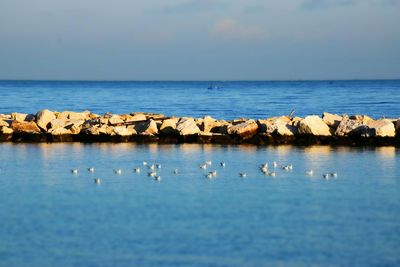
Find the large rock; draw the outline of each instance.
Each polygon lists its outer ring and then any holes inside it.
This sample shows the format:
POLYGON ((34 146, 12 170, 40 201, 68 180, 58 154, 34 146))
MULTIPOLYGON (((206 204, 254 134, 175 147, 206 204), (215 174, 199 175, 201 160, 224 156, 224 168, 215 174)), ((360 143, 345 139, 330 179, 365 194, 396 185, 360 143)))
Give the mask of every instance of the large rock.
MULTIPOLYGON (((251 119, 234 125, 229 126, 227 129, 227 133, 231 135, 237 135, 244 139, 250 138, 256 134, 257 134, 258 128, 257 122, 251 119)), ((235 122, 236 121, 232 122, 235 123, 235 122)))
POLYGON ((13 133, 13 129, 10 128, 6 126, 0 126, 0 133, 2 134, 6 134, 8 135, 13 133))
POLYGON ((11 114, 11 119, 19 122, 30 121, 34 120, 35 116, 32 114, 18 113, 16 112, 11 114))
POLYGON ((176 117, 172 118, 171 118, 163 120, 161 125, 159 129, 160 133, 167 135, 171 134, 175 134, 178 133, 177 129, 176 129, 179 118, 174 118, 176 117))
POLYGON ((180 135, 184 136, 191 135, 199 134, 201 132, 194 119, 192 118, 181 118, 178 122, 176 128, 180 135))
POLYGON ((315 115, 311 115, 313 116, 307 116, 302 120, 300 122, 299 128, 298 130, 299 134, 311 135, 318 136, 331 136, 331 134, 329 126, 319 117, 315 115))
POLYGON ((35 122, 32 121, 28 122, 25 121, 21 122, 17 121, 13 121, 11 124, 11 127, 15 133, 30 134, 38 134, 42 132, 35 122))
POLYGON ((129 123, 131 122, 146 121, 147 119, 145 115, 141 113, 137 113, 135 114, 131 114, 127 115, 122 118, 125 122, 129 123))
POLYGON ((375 120, 372 119, 372 118, 366 115, 353 115, 349 117, 349 119, 354 120, 362 125, 367 125, 375 120))
POLYGON ((124 123, 124 122, 121 118, 121 116, 117 115, 112 115, 108 120, 108 124, 111 125, 125 124, 124 123))
POLYGON ((216 133, 227 134, 227 129, 229 125, 231 124, 226 121, 222 120, 217 120, 209 116, 205 116, 203 119, 202 126, 204 134, 205 133, 216 133))
POLYGON ((113 129, 114 133, 119 136, 130 136, 136 134, 136 132, 134 128, 133 127, 119 126, 114 126, 113 129))
POLYGON ((293 126, 290 118, 285 116, 281 116, 283 117, 278 117, 270 118, 266 120, 258 120, 257 122, 259 126, 259 132, 264 133, 266 133, 270 135, 289 136, 293 136, 297 131, 297 127, 293 126))
POLYGON ((82 120, 89 119, 90 112, 89 111, 79 112, 68 111, 64 111, 56 115, 58 119, 67 120, 82 120))
POLYGON ((45 131, 47 131, 48 128, 47 127, 50 121, 56 119, 55 113, 49 110, 45 109, 40 111, 36 114, 36 122, 39 127, 45 131))
POLYGON ((67 122, 65 121, 67 120, 61 119, 55 119, 51 121, 50 122, 48 126, 50 130, 48 131, 51 132, 51 129, 61 128, 65 127, 67 122))
POLYGON ((332 114, 324 111, 322 119, 327 125, 335 130, 336 130, 338 126, 342 120, 342 116, 336 115, 338 114, 332 114))
POLYGON ((9 121, 0 119, 0 128, 2 126, 9 127, 10 124, 9 121))
POLYGON ((71 130, 69 129, 68 129, 61 127, 57 127, 59 128, 50 129, 49 131, 51 134, 52 135, 56 136, 72 134, 71 130))
POLYGON ((347 116, 343 116, 342 120, 339 124, 335 132, 335 135, 340 136, 357 135, 357 134, 361 135, 364 131, 365 133, 366 126, 364 126, 360 120, 351 119, 347 116))
POLYGON ((368 126, 369 129, 372 130, 372 135, 378 137, 394 137, 396 133, 395 128, 395 126, 392 121, 391 121, 387 119, 382 119, 380 120, 374 121, 369 123, 368 126))
POLYGON ((152 119, 145 121, 136 123, 134 126, 135 131, 140 134, 145 134, 154 135, 158 133, 158 130, 156 122, 153 120, 152 119))

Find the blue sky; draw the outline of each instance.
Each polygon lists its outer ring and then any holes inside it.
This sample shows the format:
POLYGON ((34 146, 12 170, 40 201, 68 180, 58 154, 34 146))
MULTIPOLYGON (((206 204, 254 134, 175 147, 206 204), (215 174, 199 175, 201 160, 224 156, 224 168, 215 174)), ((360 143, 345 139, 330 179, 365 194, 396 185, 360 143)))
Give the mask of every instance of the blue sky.
POLYGON ((150 0, 143 1, 127 0, 37 0, 33 1, 11 0, 0 0, 0 79, 100 80, 263 80, 400 78, 400 0, 292 0, 280 1, 258 0, 150 0))

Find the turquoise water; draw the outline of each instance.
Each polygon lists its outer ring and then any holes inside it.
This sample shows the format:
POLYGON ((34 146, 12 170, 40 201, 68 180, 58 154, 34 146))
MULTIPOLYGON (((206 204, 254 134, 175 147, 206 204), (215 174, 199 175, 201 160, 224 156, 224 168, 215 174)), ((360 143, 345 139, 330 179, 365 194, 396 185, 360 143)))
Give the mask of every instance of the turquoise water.
POLYGON ((392 147, 368 148, 333 148, 326 146, 302 147, 281 146, 275 147, 192 145, 78 144, 8 144, 0 145, 0 266, 272 266, 399 266, 400 260, 400 150, 392 147), (278 169, 276 178, 264 176, 257 168, 261 163, 273 161, 283 164, 293 163, 293 170, 289 172, 278 169), (142 164, 142 160, 163 164, 159 171, 162 179, 159 183, 148 177, 142 164), (206 160, 212 160, 213 164, 210 170, 218 170, 217 178, 212 180, 205 179, 203 170, 197 167, 206 160), (338 171, 338 179, 323 180, 322 173, 338 171), (312 177, 303 175, 306 169, 313 169, 316 174, 312 177), (124 172, 120 176, 113 173, 114 168, 121 168, 124 172), (132 169, 141 165, 142 173, 137 175, 132 169), (72 167, 81 170, 77 176, 70 173, 72 167), (93 178, 102 178, 101 185, 94 184, 93 178), (247 178, 240 178, 238 172, 247 172, 247 178), (86 169, 93 166, 97 170, 90 174, 86 169), (219 161, 226 161, 225 169, 218 165, 219 161), (176 168, 180 170, 179 176, 171 172, 176 168))
POLYGON ((39 110, 46 108, 53 110, 69 110, 80 111, 86 109, 96 113, 102 114, 106 112, 121 113, 129 113, 135 111, 157 112, 172 116, 189 116, 200 117, 208 115, 221 119, 231 119, 240 117, 259 118, 286 115, 295 109, 295 115, 302 116, 313 114, 320 114, 325 111, 341 114, 368 114, 374 117, 400 117, 400 80, 380 80, 376 81, 312 81, 216 82, 80 82, 36 81, 0 81, 0 113, 22 112, 35 113, 39 110), (220 88, 208 90, 211 83, 220 88))

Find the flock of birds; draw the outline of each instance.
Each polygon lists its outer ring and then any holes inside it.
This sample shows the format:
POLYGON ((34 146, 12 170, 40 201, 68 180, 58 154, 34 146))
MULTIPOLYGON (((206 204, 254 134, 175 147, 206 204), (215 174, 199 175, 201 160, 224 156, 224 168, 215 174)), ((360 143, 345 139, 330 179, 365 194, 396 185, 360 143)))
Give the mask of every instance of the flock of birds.
MULTIPOLYGON (((281 169, 284 171, 293 171, 293 164, 283 165, 279 166, 277 162, 273 161, 271 166, 267 163, 262 164, 258 167, 262 173, 267 176, 276 177, 277 175, 277 169, 281 169)), ((143 166, 147 171, 148 176, 153 178, 156 181, 161 181, 161 176, 156 171, 162 167, 160 163, 153 164, 143 161, 143 166)), ((338 172, 331 172, 322 174, 322 178, 328 180, 332 178, 338 178, 338 172)), ((212 160, 208 160, 198 166, 205 171, 206 170, 212 167, 212 160)), ((217 170, 213 170, 206 173, 205 176, 208 179, 213 179, 217 177, 217 170)), ((307 176, 314 176, 314 171, 310 169, 306 170, 304 174, 307 176)), ((132 171, 138 174, 143 170, 139 167, 135 167, 132 171)), ((114 169, 114 174, 119 175, 123 173, 122 169, 114 169)), ((244 178, 248 177, 246 172, 239 172, 239 177, 244 178)), ((79 173, 79 169, 71 169, 71 173, 75 175, 79 173)), ((94 181, 95 184, 101 184, 101 178, 95 178, 94 181)), ((226 162, 220 162, 219 165, 222 169, 226 167, 226 162)), ((86 170, 91 173, 95 172, 95 167, 91 167, 86 170)), ((179 174, 179 169, 174 169, 173 172, 174 176, 179 174)))

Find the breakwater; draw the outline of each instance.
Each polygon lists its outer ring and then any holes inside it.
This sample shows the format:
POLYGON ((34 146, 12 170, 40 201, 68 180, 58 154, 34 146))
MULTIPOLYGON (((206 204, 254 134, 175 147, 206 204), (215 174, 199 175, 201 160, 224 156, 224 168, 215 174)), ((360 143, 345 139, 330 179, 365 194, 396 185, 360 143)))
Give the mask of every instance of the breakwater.
POLYGON ((282 144, 310 145, 315 144, 346 145, 385 145, 400 146, 400 118, 389 118, 373 119, 366 115, 338 115, 325 112, 321 116, 315 115, 306 116, 303 118, 290 115, 269 118, 251 119, 242 118, 231 120, 221 120, 206 116, 202 118, 182 117, 172 117, 161 114, 146 113, 114 114, 108 113, 101 115, 95 114, 88 111, 80 112, 65 111, 61 112, 52 111, 44 109, 34 114, 15 113, 7 114, 0 114, 0 142, 127 142, 192 143, 241 144, 269 145, 282 144))

